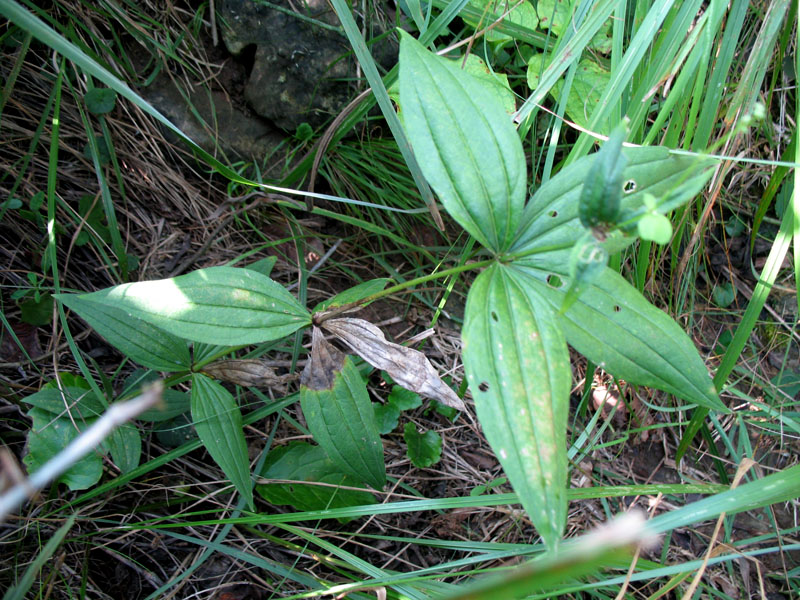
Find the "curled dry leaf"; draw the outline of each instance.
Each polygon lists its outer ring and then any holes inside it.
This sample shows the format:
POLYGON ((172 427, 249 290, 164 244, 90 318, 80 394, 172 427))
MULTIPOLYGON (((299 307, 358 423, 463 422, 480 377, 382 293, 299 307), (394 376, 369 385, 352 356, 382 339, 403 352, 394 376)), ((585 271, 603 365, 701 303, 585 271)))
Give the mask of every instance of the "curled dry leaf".
POLYGON ((326 341, 320 329, 314 325, 312 332, 312 346, 311 353, 300 379, 300 384, 314 390, 325 390, 332 389, 334 385, 334 378, 337 372, 341 371, 344 361, 345 355, 326 341))
POLYGON ((267 388, 282 385, 292 379, 294 375, 276 375, 273 369, 260 360, 242 359, 240 360, 223 360, 215 362, 203 367, 203 371, 214 378, 246 387, 260 387, 267 388))
POLYGON ((367 321, 353 318, 342 318, 323 321, 322 327, 343 341, 357 354, 374 367, 386 371, 393 380, 402 387, 435 399, 444 404, 463 412, 465 407, 462 400, 442 381, 434 367, 421 352, 388 341, 380 329, 367 321))

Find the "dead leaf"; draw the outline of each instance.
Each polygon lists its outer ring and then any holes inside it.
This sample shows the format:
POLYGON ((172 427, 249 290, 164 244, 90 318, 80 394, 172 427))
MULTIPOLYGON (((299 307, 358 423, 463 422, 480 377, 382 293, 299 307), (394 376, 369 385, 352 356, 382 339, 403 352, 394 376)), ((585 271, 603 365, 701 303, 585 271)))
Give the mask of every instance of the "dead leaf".
POLYGON ((326 341, 320 329, 314 325, 312 332, 312 347, 310 357, 301 375, 300 383, 312 390, 325 390, 333 388, 335 374, 341 371, 344 361, 345 355, 326 341))
POLYGON ((328 319, 321 326, 346 343, 352 350, 373 367, 386 371, 397 384, 407 389, 435 399, 444 404, 460 411, 466 410, 463 401, 442 381, 434 367, 422 353, 414 349, 387 341, 382 331, 377 327, 365 320, 352 318, 328 319))
POLYGON ((223 360, 215 362, 203 367, 203 371, 212 377, 246 387, 258 387, 269 388, 285 384, 293 375, 277 376, 273 369, 266 365, 263 361, 250 359, 242 359, 240 360, 223 360))

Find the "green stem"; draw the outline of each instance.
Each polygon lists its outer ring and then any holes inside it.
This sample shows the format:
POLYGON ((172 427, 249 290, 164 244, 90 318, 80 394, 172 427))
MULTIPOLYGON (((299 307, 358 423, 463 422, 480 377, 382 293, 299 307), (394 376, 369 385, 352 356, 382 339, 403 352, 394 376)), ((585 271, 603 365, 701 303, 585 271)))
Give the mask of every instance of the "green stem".
POLYGON ((420 277, 392 286, 369 296, 363 299, 330 309, 315 313, 312 318, 314 324, 319 325, 325 321, 340 315, 353 309, 358 308, 377 300, 414 286, 474 269, 478 269, 489 266, 498 260, 495 258, 488 259, 457 266, 420 277))

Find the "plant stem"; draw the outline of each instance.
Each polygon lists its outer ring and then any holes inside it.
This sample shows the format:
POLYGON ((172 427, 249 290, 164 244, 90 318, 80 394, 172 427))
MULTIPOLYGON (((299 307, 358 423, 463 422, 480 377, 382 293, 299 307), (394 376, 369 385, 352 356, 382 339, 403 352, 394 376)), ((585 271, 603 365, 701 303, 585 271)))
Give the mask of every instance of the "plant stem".
POLYGON ((491 258, 480 261, 457 266, 397 284, 360 300, 346 304, 327 310, 322 311, 314 314, 312 320, 315 325, 319 325, 325 321, 384 297, 394 294, 405 289, 437 279, 475 269, 486 267, 496 262, 497 258, 491 258))

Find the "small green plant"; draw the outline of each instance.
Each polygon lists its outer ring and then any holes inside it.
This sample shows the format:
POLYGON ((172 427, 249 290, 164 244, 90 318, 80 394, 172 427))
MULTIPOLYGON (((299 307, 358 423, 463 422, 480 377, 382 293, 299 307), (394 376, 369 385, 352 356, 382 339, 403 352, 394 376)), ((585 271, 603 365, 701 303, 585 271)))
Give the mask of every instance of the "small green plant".
MULTIPOLYGON (((256 385, 270 377, 257 369, 242 380, 242 363, 217 362, 245 346, 280 340, 310 327, 313 347, 301 379, 300 401, 307 425, 319 447, 295 444, 278 450, 260 474, 279 479, 308 479, 346 486, 367 484, 381 490, 386 480, 381 437, 407 403, 398 397, 376 410, 368 399, 365 381, 351 358, 326 341, 326 332, 374 367, 385 371, 398 386, 458 409, 464 405, 420 352, 387 341, 377 326, 341 315, 378 298, 432 279, 482 269, 468 292, 463 338, 463 361, 480 422, 511 483, 548 549, 557 548, 565 526, 567 498, 566 426, 571 379, 567 342, 615 376, 632 383, 656 387, 711 410, 726 411, 693 344, 679 326, 605 264, 609 257, 652 229, 647 223, 691 199, 709 177, 709 163, 695 157, 674 156, 664 147, 622 148, 626 128, 621 124, 597 154, 576 161, 539 188, 529 200, 525 159, 518 133, 494 89, 449 61, 432 55, 409 35, 402 34, 398 94, 405 127, 425 176, 452 217, 483 246, 488 258, 386 288, 388 279, 365 282, 308 311, 291 293, 257 269, 212 267, 170 279, 125 284, 88 294, 55 296, 134 362, 191 382, 190 413, 201 441, 248 503, 254 502, 240 407, 218 378, 256 385)), ((403 431, 413 463, 427 467, 439 459, 441 439, 432 432, 421 434, 410 422, 403 431)), ((364 500, 327 492, 297 499, 300 507, 364 500)), ((265 483, 257 492, 278 503, 294 499, 293 489, 265 483)), ((664 240, 658 230, 649 237, 664 240)))

